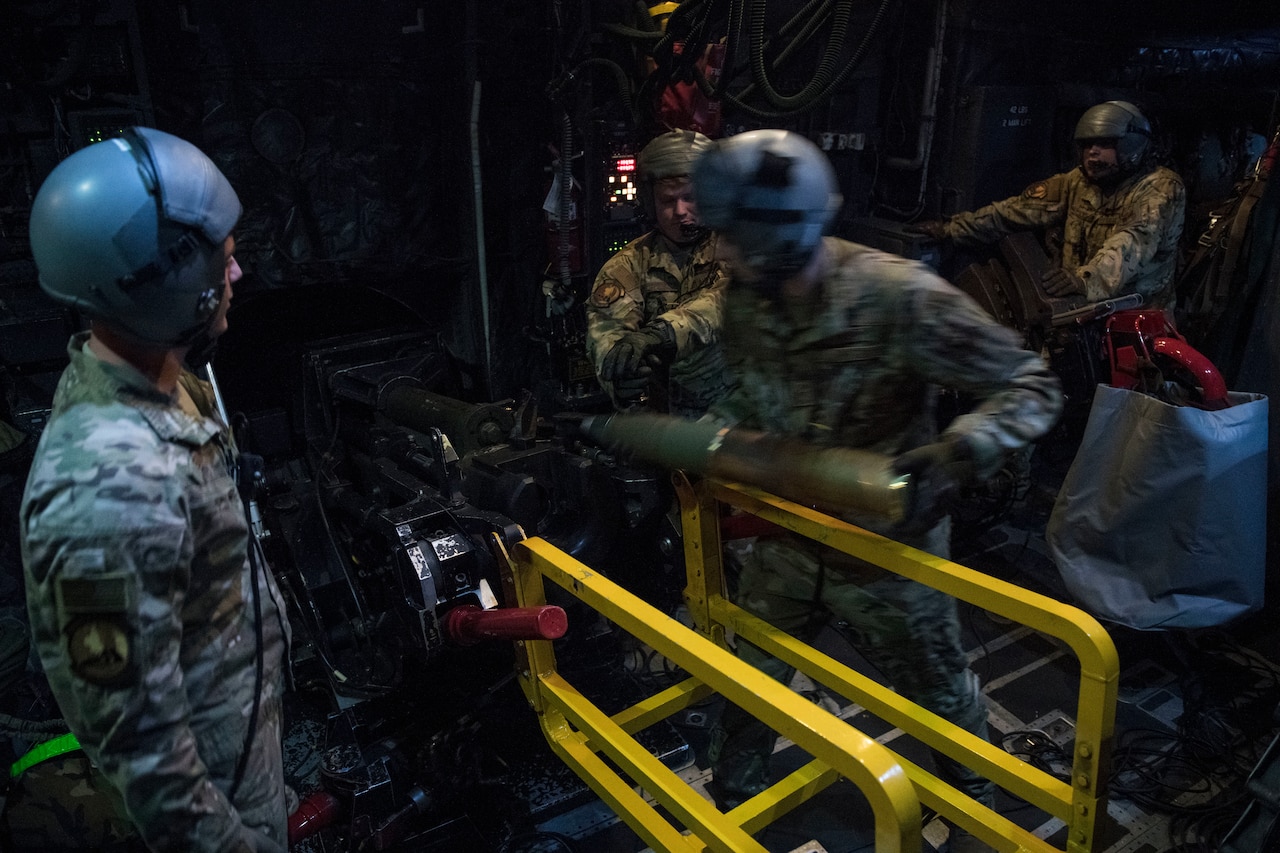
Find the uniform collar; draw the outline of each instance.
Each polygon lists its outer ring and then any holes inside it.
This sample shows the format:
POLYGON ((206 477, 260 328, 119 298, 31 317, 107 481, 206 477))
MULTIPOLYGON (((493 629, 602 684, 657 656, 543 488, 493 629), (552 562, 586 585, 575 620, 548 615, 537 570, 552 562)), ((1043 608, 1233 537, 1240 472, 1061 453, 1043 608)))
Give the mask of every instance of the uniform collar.
POLYGON ((211 417, 194 418, 182 411, 176 395, 162 393, 138 370, 128 365, 106 362, 93 355, 87 348, 89 332, 81 332, 73 336, 68 345, 68 354, 72 367, 86 382, 105 389, 120 402, 137 410, 141 416, 163 440, 198 446, 205 444, 224 429, 221 421, 211 417))

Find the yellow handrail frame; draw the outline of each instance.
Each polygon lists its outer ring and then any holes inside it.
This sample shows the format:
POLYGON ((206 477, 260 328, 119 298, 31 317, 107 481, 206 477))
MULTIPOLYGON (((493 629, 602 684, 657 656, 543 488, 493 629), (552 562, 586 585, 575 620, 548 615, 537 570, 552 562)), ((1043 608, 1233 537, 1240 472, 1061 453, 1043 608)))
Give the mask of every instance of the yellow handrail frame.
POLYGON ((918 853, 921 843, 921 802, 970 831, 1003 853, 1050 853, 1058 849, 982 805, 736 657, 725 645, 727 631, 750 640, 825 686, 1068 824, 1067 853, 1092 853, 1098 814, 1104 807, 1120 663, 1113 644, 1099 623, 1083 611, 869 532, 816 511, 745 486, 713 480, 692 483, 677 471, 674 478, 681 509, 688 580, 685 595, 696 629, 691 630, 539 537, 519 541, 504 557, 519 606, 546 604, 544 581, 550 580, 689 674, 690 678, 611 716, 599 710, 558 673, 551 641, 518 642, 520 683, 553 750, 649 845, 658 851, 765 851, 752 836, 843 776, 859 787, 875 818, 875 842, 878 853, 918 853), (724 598, 719 518, 721 502, 1062 640, 1080 660, 1081 682, 1071 783, 1063 782, 905 699, 881 685, 747 613, 724 598), (633 735, 715 693, 743 708, 814 757, 812 761, 732 811, 723 813, 633 739, 633 735), (649 799, 675 818, 668 820, 649 799))

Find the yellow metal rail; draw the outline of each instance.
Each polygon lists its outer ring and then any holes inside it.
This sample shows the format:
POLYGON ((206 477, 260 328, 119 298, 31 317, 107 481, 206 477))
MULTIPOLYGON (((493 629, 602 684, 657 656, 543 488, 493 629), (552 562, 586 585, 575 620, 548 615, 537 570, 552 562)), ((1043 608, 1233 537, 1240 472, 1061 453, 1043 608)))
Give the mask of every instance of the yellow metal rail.
MULTIPOLYGON (((1070 853, 1091 853, 1094 849, 1097 818, 1103 810, 1114 726, 1119 664, 1114 644, 1099 622, 1083 611, 749 487, 710 480, 693 485, 677 471, 675 480, 681 503, 689 581, 685 596, 698 629, 722 644, 727 629, 789 663, 815 680, 1067 824, 1066 850, 1070 853), (1073 651, 1081 666, 1071 783, 1063 782, 941 718, 749 614, 723 598, 719 510, 722 501, 792 531, 1061 640, 1073 651)), ((1003 852, 1049 853, 1058 849, 970 798, 923 769, 898 756, 923 803, 1003 852)), ((799 773, 833 782, 831 755, 809 749, 814 760, 799 773)), ((768 798, 785 780, 759 796, 768 798)))
POLYGON ((842 775, 864 792, 874 814, 876 850, 885 853, 919 853, 921 812, 913 783, 889 750, 810 701, 736 658, 731 652, 677 622, 539 537, 517 543, 511 577, 521 607, 545 604, 544 578, 551 580, 689 673, 691 678, 611 716, 601 711, 557 672, 552 643, 543 640, 517 643, 524 656, 520 666, 521 684, 554 751, 653 849, 663 851, 766 853, 764 847, 750 836, 842 775), (794 774, 782 785, 725 814, 639 744, 632 735, 710 695, 714 691, 751 712, 809 752, 826 757, 826 765, 815 775, 794 774), (675 818, 672 823, 636 789, 642 790, 675 818))
POLYGON ((1118 656, 1102 625, 1082 611, 749 487, 710 480, 693 485, 678 471, 674 476, 681 503, 688 583, 685 593, 697 630, 690 630, 544 540, 532 538, 515 545, 509 580, 521 607, 546 603, 544 581, 549 579, 691 675, 688 679, 611 716, 599 710, 558 672, 550 641, 519 642, 521 684, 554 751, 647 843, 658 851, 765 851, 751 836, 842 777, 859 787, 873 810, 877 853, 919 852, 922 802, 1003 852, 1051 853, 1058 849, 970 798, 734 656, 725 645, 727 629, 788 662, 808 676, 1059 819, 1068 826, 1067 853, 1093 853, 1097 815, 1104 809, 1118 680, 1118 656), (1064 641, 1081 662, 1072 782, 1066 783, 1025 763, 743 611, 724 598, 719 523, 721 501, 793 531, 1064 641), (728 813, 724 814, 636 741, 633 735, 715 693, 744 709, 805 750, 814 760, 728 813))

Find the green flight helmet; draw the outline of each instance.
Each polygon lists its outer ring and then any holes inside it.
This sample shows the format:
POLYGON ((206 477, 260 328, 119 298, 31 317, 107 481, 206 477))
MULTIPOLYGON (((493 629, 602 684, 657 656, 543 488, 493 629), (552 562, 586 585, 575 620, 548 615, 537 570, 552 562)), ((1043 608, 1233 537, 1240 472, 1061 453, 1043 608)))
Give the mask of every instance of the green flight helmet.
POLYGON ((656 215, 654 191, 657 182, 665 178, 687 177, 691 175, 693 163, 699 154, 711 146, 712 142, 708 137, 696 131, 676 129, 659 135, 644 146, 639 155, 637 163, 637 174, 639 195, 645 212, 650 221, 656 221, 656 215))
POLYGON ((79 150, 60 163, 44 181, 32 206, 29 227, 30 242, 42 289, 55 300, 106 323, 141 344, 163 348, 189 345, 215 317, 224 291, 224 243, 241 215, 241 203, 223 173, 193 144, 160 130, 135 126, 114 137, 79 150))
POLYGON ((1136 105, 1126 101, 1114 100, 1098 104, 1088 109, 1081 117, 1075 129, 1074 138, 1077 143, 1094 139, 1115 139, 1117 147, 1117 163, 1123 171, 1131 172, 1138 167, 1146 153, 1151 137, 1151 125, 1136 105))
POLYGON ((799 271, 809 262, 843 202, 834 170, 826 155, 809 139, 791 131, 768 129, 749 131, 714 143, 694 164, 693 190, 703 224, 727 236, 741 252, 743 263, 770 278, 786 277, 799 271))

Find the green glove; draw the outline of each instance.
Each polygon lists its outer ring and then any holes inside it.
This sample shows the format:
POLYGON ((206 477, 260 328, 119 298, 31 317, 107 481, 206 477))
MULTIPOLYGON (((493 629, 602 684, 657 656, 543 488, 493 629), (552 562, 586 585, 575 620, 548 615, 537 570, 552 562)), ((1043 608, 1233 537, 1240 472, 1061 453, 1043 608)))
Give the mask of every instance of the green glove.
POLYGON ((612 386, 614 395, 618 403, 625 404, 639 402, 648 390, 650 380, 652 379, 653 369, 643 365, 632 374, 627 375, 613 381, 612 386))
POLYGON ((657 321, 638 330, 625 333, 614 345, 604 357, 600 370, 600 378, 615 384, 624 379, 634 378, 643 365, 653 367, 668 363, 674 358, 676 348, 674 330, 666 321, 657 321))

